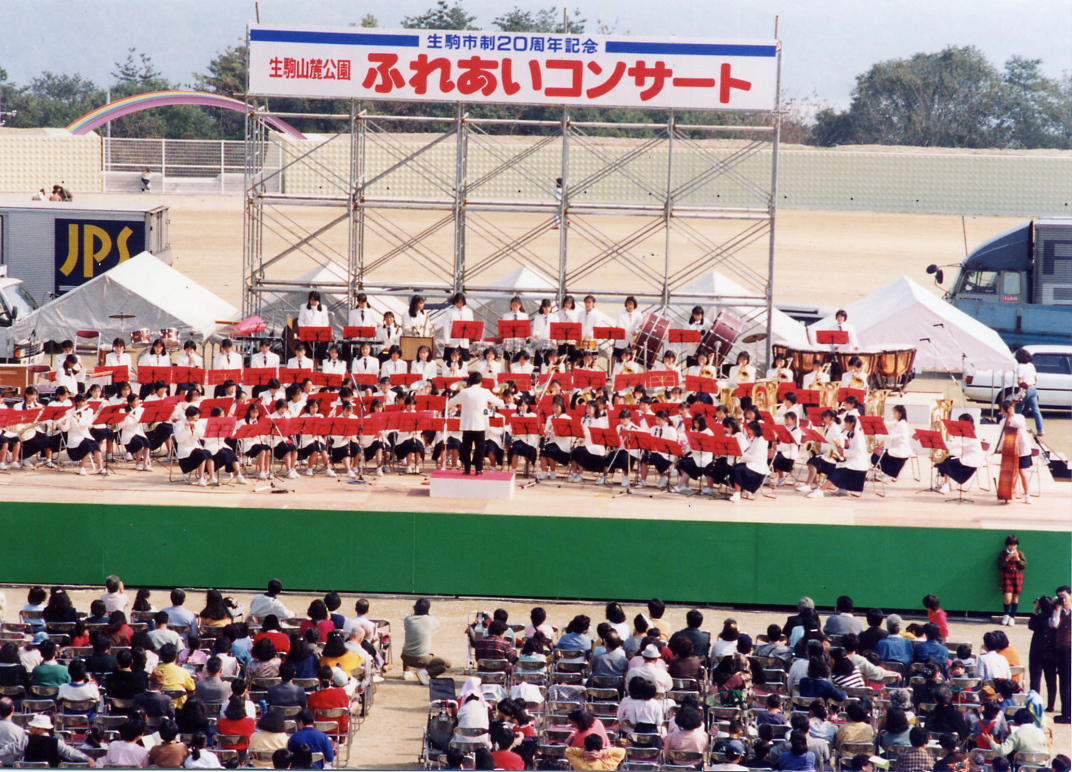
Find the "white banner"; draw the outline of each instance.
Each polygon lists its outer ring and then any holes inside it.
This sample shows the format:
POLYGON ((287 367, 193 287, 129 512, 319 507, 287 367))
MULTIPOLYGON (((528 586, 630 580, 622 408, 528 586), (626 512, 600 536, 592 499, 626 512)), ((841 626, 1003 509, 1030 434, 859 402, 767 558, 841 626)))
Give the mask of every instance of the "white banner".
POLYGON ((348 99, 527 104, 738 111, 771 111, 776 104, 778 47, 777 40, 725 40, 548 34, 286 27, 253 24, 250 28, 249 92, 253 95, 348 99))

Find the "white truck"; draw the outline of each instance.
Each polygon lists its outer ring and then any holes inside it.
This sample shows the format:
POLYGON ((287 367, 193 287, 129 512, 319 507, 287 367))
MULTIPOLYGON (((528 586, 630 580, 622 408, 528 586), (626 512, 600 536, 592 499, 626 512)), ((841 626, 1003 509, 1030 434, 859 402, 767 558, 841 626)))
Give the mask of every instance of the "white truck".
MULTIPOLYGON (((1031 354, 1037 375, 1036 389, 1039 396, 1039 403, 1042 408, 1072 408, 1072 346, 1052 345, 1029 345, 1022 347, 1031 354)), ((986 402, 998 402, 1012 396, 1018 389, 1014 371, 968 370, 965 374, 963 387, 965 395, 972 400, 986 402)))
POLYGON ((167 206, 78 205, 73 203, 0 200, 0 361, 26 363, 36 358, 43 351, 40 341, 15 341, 7 334, 14 321, 38 308, 35 298, 46 302, 75 288, 142 251, 148 251, 170 265, 172 260, 168 235, 168 210, 167 206))

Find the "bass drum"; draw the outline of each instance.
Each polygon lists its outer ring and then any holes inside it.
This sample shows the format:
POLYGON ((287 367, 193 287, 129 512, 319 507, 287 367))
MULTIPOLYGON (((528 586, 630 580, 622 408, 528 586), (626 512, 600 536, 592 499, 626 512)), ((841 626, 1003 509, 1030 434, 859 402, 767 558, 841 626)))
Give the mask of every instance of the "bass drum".
POLYGON ((879 353, 875 362, 875 367, 872 377, 878 388, 902 391, 913 376, 913 368, 916 352, 915 348, 887 349, 879 353))
POLYGON ((671 323, 669 319, 650 312, 645 315, 641 326, 636 336, 634 345, 636 361, 649 371, 657 362, 661 361, 661 355, 664 344, 668 336, 671 323))
POLYGON ((697 354, 703 353, 707 356, 711 365, 718 369, 731 350, 741 333, 744 323, 740 318, 726 311, 718 313, 711 328, 704 334, 697 349, 697 354))

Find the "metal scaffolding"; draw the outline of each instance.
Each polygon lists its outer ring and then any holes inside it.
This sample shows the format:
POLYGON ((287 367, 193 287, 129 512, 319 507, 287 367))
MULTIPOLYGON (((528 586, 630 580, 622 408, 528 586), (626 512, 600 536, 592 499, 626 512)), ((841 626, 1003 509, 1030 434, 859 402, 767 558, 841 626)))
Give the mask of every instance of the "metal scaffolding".
POLYGON ((452 117, 374 114, 352 101, 349 114, 302 114, 263 112, 250 103, 246 118, 243 313, 258 313, 267 295, 310 289, 296 283, 295 257, 330 269, 334 278, 317 282, 317 290, 343 296, 351 307, 357 292, 401 296, 419 292, 435 300, 461 290, 478 299, 503 296, 492 280, 506 268, 526 266, 546 279, 559 296, 592 294, 603 300, 635 295, 643 307, 665 308, 670 302, 767 308, 767 341, 771 335, 780 122, 780 104, 768 113, 726 113, 730 125, 684 125, 672 110, 664 124, 576 121, 565 107, 559 121, 485 119, 472 117, 460 103, 452 117), (265 119, 271 116, 287 119, 316 118, 339 121, 339 131, 267 167, 271 138, 265 119), (681 295, 687 283, 716 268, 747 289, 744 296, 681 295), (692 199, 716 180, 742 190, 750 205, 727 206, 692 199), (623 153, 610 153, 596 131, 630 129, 641 137, 623 153), (523 145, 504 143, 491 133, 503 123, 544 132, 523 145), (539 195, 508 201, 489 190, 507 174, 539 195), (561 188, 534 164, 537 155, 558 150, 561 188), (769 154, 769 184, 743 172, 744 163, 769 154), (426 195, 412 195, 389 188, 404 172, 420 182, 426 195), (315 193, 288 184, 289 169, 317 175, 315 193), (610 289, 600 275, 610 269, 629 272, 629 287, 610 289), (743 251, 767 239, 765 266, 743 260, 743 251), (343 169, 327 160, 328 154, 347 142, 349 162, 343 169), (731 152, 715 152, 709 139, 735 138, 731 152), (665 155, 665 167, 657 175, 638 167, 665 155), (449 256, 429 243, 449 234, 453 249, 449 256), (431 134, 400 134, 392 130, 417 123, 431 134), (625 185, 637 195, 615 198, 604 191, 625 185), (709 233, 710 221, 722 221, 718 238, 709 233), (469 174, 478 153, 485 169, 469 174), (336 231, 346 224, 345 246, 336 231), (418 227, 413 225, 413 213, 423 213, 418 227), (417 148, 401 141, 422 138, 417 148), (373 153, 380 161, 375 169, 368 162, 373 153), (672 245, 688 243, 688 254, 672 245))

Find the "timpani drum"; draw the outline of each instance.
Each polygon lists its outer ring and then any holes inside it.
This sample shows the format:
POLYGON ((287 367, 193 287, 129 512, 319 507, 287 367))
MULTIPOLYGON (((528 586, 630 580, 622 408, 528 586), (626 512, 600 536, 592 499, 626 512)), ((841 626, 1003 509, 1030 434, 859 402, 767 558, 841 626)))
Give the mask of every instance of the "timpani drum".
POLYGON ((151 338, 150 330, 147 328, 143 328, 132 331, 130 338, 131 346, 134 347, 146 347, 150 345, 152 339, 151 338))
POLYGON ((160 330, 160 337, 164 344, 167 350, 175 350, 181 347, 178 328, 164 328, 160 330))
POLYGON ((740 335, 743 328, 743 320, 728 312, 722 311, 716 316, 711 328, 703 336, 697 348, 697 354, 705 354, 712 366, 719 367, 740 335))
POLYGON ((881 349, 872 347, 870 348, 864 348, 854 351, 840 351, 836 352, 837 361, 840 367, 840 372, 844 373, 849 371, 849 362, 853 357, 857 357, 862 361, 864 375, 869 378, 875 370, 878 359, 881 353, 881 349))
POLYGON ((418 351, 421 346, 428 346, 431 352, 432 359, 435 355, 434 338, 421 336, 402 336, 400 339, 401 359, 407 361, 412 361, 416 360, 418 351))
POLYGON ((811 372, 816 361, 824 365, 832 361, 833 353, 829 347, 811 347, 799 348, 777 345, 772 347, 773 354, 783 353, 790 361, 790 366, 796 375, 796 383, 800 385, 805 374, 811 372))
POLYGON ((651 369, 655 363, 659 362, 664 344, 668 336, 671 323, 670 319, 649 311, 645 316, 640 328, 637 333, 634 345, 636 360, 646 369, 651 369))
POLYGON ((872 378, 877 382, 879 388, 896 390, 904 388, 912 377, 916 348, 903 347, 905 348, 887 349, 878 353, 872 378))

